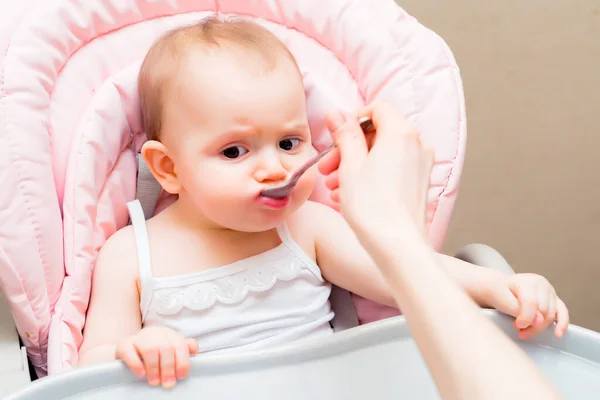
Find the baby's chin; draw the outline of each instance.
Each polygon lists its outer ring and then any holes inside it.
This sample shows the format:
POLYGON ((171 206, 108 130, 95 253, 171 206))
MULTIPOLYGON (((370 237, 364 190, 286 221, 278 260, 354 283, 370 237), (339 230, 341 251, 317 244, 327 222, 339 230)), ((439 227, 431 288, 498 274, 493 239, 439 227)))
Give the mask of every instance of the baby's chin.
POLYGON ((279 226, 285 222, 286 218, 282 218, 277 220, 271 220, 263 222, 253 221, 248 221, 233 223, 227 223, 225 222, 219 225, 226 229, 238 232, 251 233, 259 233, 269 231, 275 229, 279 226))
POLYGON ((223 228, 235 231, 249 233, 257 233, 264 232, 275 229, 285 223, 288 218, 296 211, 297 211, 304 202, 291 202, 288 206, 280 210, 264 210, 264 209, 246 213, 233 218, 231 218, 231 214, 222 219, 216 218, 212 220, 223 228))

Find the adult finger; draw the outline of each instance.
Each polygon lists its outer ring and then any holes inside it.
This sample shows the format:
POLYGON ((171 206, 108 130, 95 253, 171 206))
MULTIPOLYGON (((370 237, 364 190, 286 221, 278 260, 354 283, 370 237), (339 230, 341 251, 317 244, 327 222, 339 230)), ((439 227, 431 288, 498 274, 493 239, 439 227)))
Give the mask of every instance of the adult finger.
POLYGON ((324 175, 328 175, 338 169, 340 162, 340 154, 339 149, 335 148, 327 154, 319 161, 318 166, 318 171, 324 175))
POLYGON ((388 103, 384 102, 378 102, 367 106, 359 112, 359 117, 366 117, 370 118, 377 133, 374 139, 378 142, 397 141, 405 134, 415 131, 409 121, 402 116, 395 107, 388 103))
POLYGON ((338 203, 340 203, 339 189, 336 189, 330 192, 330 198, 333 202, 338 203))
POLYGON ((325 177, 324 183, 326 187, 327 188, 332 191, 338 188, 339 186, 339 176, 337 171, 334 171, 325 177))
POLYGON ((356 118, 352 117, 348 118, 340 112, 336 111, 327 115, 326 119, 326 123, 339 150, 341 158, 339 168, 341 174, 348 174, 353 175, 363 164, 368 152, 366 140, 363 132, 356 118))

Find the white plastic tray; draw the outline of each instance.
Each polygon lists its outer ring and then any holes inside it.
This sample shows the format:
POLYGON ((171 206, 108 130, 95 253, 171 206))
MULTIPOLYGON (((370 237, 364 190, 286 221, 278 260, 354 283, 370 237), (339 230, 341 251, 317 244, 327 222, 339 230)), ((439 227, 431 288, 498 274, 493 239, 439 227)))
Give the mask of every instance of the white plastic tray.
MULTIPOLYGON (((118 400, 181 398, 210 399, 328 399, 440 399, 414 342, 410 337, 404 318, 399 317, 337 333, 324 340, 300 341, 288 346, 259 352, 217 356, 201 355, 193 358, 191 377, 171 390, 150 387, 125 369, 121 363, 115 362, 77 370, 37 381, 24 390, 6 400, 101 399, 118 400)), ((516 338, 511 319, 486 309, 487 314, 532 357, 541 370, 569 400, 600 399, 600 334, 573 325, 563 339, 553 338, 551 328, 531 341, 523 342, 516 338)))

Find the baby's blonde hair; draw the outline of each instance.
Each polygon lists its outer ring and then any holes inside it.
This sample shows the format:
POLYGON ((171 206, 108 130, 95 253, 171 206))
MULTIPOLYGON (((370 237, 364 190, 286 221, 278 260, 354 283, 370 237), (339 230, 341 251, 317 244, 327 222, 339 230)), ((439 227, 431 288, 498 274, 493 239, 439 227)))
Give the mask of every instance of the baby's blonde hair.
POLYGON ((292 61, 295 67, 298 68, 293 56, 286 46, 273 34, 268 30, 255 23, 245 20, 225 20, 214 17, 210 17, 192 25, 177 28, 168 32, 157 40, 152 46, 143 61, 138 78, 138 88, 142 112, 142 117, 148 140, 158 140, 162 130, 162 120, 166 96, 173 88, 173 80, 177 75, 183 62, 192 49, 199 49, 207 51, 227 51, 232 54, 244 57, 244 67, 249 69, 257 65, 263 72, 267 72, 275 68, 280 60, 286 58, 292 61), (248 63, 249 58, 256 63, 248 63))

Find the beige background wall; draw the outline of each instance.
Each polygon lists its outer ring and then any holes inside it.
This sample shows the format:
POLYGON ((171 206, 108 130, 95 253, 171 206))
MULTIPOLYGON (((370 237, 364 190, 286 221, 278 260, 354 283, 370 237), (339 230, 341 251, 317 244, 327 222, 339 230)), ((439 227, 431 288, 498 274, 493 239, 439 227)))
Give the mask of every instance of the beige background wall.
POLYGON ((493 246, 503 254, 518 272, 535 272, 548 277, 571 310, 572 322, 600 331, 600 0, 509 0, 495 1, 473 0, 396 0, 403 8, 445 39, 453 51, 461 68, 467 101, 468 131, 467 154, 461 189, 445 250, 452 253, 461 246, 473 242, 482 242, 493 246))

